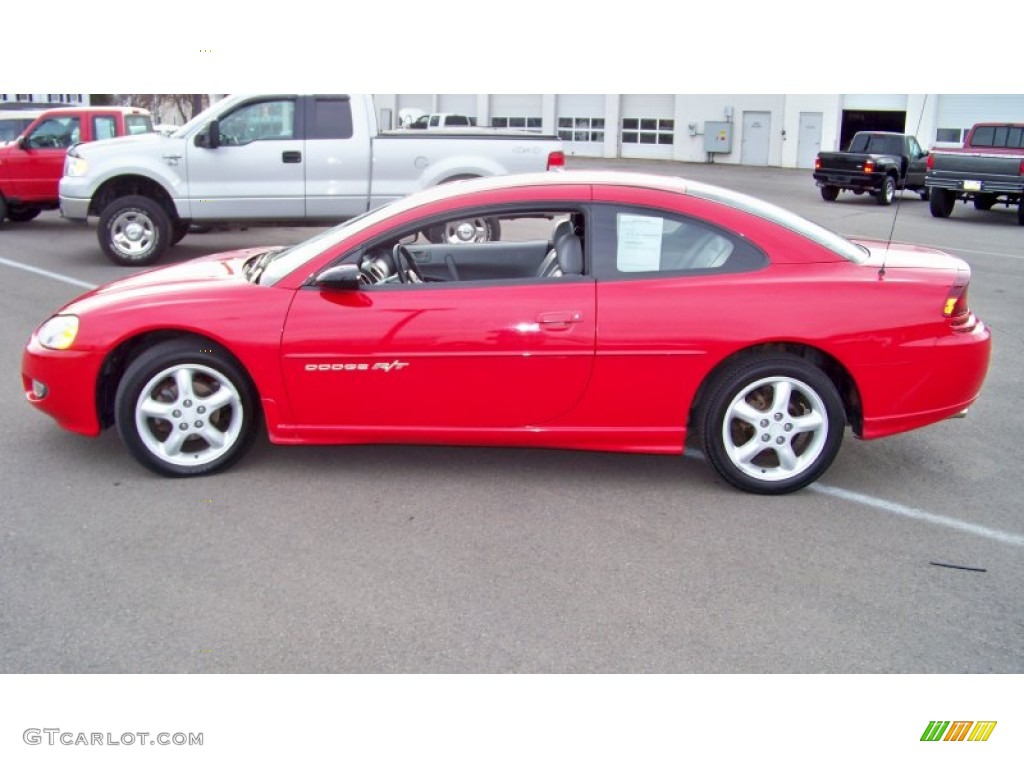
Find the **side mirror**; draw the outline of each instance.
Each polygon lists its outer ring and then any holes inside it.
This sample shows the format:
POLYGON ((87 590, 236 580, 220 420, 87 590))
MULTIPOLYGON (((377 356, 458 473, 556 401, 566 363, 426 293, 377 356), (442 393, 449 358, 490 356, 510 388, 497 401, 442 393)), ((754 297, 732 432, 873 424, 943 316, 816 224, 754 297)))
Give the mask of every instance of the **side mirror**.
POLYGON ((359 267, 354 264, 341 264, 329 268, 317 275, 313 284, 329 288, 346 289, 355 289, 359 287, 361 273, 359 267))
POLYGON ((203 148, 214 149, 220 146, 219 127, 219 121, 215 119, 210 122, 206 129, 197 134, 194 140, 195 146, 203 148))

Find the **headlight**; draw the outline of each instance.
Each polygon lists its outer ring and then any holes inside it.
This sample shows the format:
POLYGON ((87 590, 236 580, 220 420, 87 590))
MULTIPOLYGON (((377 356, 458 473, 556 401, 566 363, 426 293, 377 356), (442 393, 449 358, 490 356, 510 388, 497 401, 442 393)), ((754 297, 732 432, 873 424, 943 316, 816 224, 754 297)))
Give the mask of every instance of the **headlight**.
POLYGON ((47 320, 39 329, 36 335, 39 342, 43 347, 55 350, 65 350, 71 347, 77 334, 79 326, 79 317, 72 315, 58 315, 47 320))
POLYGON ((88 162, 85 158, 69 155, 66 156, 64 171, 64 175, 68 176, 77 177, 86 175, 88 168, 88 162))

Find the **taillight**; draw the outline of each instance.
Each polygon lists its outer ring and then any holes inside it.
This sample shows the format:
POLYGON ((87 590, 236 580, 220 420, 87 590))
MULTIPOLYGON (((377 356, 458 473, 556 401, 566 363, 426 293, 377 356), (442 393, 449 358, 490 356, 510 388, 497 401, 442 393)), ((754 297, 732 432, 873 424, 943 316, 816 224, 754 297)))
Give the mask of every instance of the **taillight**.
POLYGON ((932 170, 934 166, 934 155, 930 153, 927 155, 926 168, 928 170, 932 170))
POLYGON ((820 158, 816 158, 815 160, 814 167, 815 170, 820 170, 821 168, 821 162, 820 158))
POLYGON ((875 163, 871 160, 867 160, 864 164, 863 171, 866 173, 873 173, 875 170, 875 163))
POLYGON ((547 161, 547 170, 551 170, 555 168, 565 168, 565 156, 563 151, 555 151, 550 153, 549 153, 547 161))
POLYGON ((1024 160, 1022 160, 1019 167, 1019 175, 1024 175, 1024 160))
POLYGON ((975 320, 969 309, 968 300, 968 289, 971 273, 967 270, 959 270, 946 298, 943 310, 943 316, 950 319, 954 330, 969 330, 975 326, 975 320))

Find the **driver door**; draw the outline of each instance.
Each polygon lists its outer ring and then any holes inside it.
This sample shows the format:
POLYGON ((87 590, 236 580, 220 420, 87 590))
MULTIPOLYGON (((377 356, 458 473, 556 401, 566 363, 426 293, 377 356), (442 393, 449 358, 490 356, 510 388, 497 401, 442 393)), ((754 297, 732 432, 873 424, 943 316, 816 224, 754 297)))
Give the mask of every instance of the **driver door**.
POLYGON ((22 198, 29 202, 40 200, 56 200, 67 149, 81 138, 81 120, 79 115, 68 114, 46 119, 25 136, 20 145, 15 145, 5 159, 11 192, 8 196, 22 198))
POLYGON ((377 427, 403 429, 463 429, 510 428, 544 424, 569 412, 583 395, 592 370, 595 351, 595 283, 587 276, 555 281, 524 280, 370 286, 355 290, 308 288, 298 290, 285 324, 282 347, 283 369, 292 410, 299 426, 346 430, 377 427))

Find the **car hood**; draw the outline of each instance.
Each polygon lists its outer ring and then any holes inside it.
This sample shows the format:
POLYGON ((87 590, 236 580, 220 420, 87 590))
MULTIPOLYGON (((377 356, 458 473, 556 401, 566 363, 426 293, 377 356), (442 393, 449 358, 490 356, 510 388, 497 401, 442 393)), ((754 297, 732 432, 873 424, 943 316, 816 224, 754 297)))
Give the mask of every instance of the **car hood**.
POLYGON ((232 284, 257 290, 263 290, 248 281, 243 272, 245 262, 257 255, 271 251, 280 250, 283 246, 249 248, 212 255, 139 273, 99 287, 79 297, 62 309, 61 313, 81 314, 109 308, 124 303, 137 307, 150 303, 155 304, 201 300, 214 295, 222 295, 223 288, 232 284))
POLYGON ((172 139, 159 133, 152 132, 141 134, 121 136, 77 144, 72 150, 72 154, 81 157, 92 157, 103 154, 109 151, 123 151, 126 147, 137 146, 146 146, 157 145, 161 143, 177 143, 181 139, 172 139))

